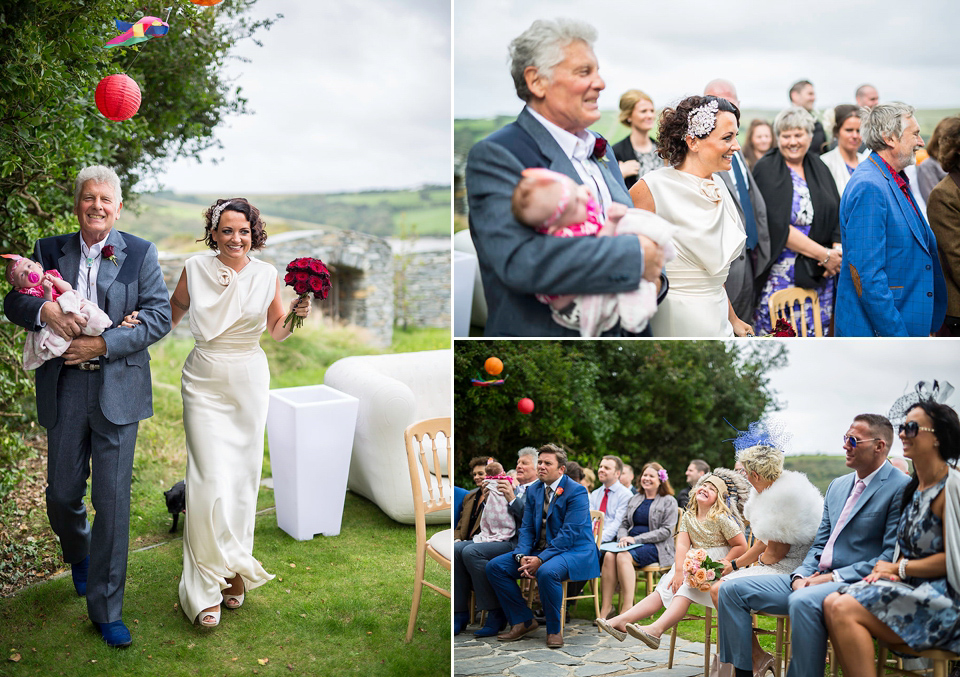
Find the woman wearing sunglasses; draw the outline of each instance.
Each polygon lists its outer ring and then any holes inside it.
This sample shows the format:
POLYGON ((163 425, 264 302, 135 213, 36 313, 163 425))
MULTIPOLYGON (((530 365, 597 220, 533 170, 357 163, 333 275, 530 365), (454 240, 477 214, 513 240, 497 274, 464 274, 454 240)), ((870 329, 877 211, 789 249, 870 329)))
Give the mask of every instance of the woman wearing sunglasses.
POLYGON ((824 603, 826 624, 846 677, 874 675, 874 636, 888 643, 906 644, 916 651, 937 648, 960 652, 960 537, 960 471, 956 469, 960 448, 960 420, 952 407, 923 399, 909 409, 899 431, 905 456, 913 461, 914 475, 904 491, 898 534, 898 543, 893 562, 878 561, 869 575, 863 580, 827 597, 824 603))

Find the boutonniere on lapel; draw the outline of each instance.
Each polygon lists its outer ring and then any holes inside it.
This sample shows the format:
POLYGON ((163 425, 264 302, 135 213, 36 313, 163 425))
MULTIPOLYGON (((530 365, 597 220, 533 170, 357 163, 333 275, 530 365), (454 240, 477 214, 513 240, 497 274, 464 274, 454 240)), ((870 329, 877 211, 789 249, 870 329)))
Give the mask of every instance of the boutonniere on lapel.
POLYGON ((115 266, 118 266, 113 245, 107 245, 102 248, 101 253, 104 259, 108 260, 114 263, 115 266))
POLYGON ((599 162, 607 163, 606 153, 607 147, 607 142, 602 136, 596 136, 592 156, 592 157, 599 162))
POLYGON ((555 496, 559 498, 563 493, 563 488, 558 488, 556 492, 555 491, 555 496))

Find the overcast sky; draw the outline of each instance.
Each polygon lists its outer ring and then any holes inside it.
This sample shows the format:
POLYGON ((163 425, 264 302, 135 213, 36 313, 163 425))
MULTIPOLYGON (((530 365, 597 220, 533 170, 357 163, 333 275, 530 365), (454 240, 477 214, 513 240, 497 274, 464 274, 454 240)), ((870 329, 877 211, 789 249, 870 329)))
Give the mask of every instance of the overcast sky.
MULTIPOLYGON (((175 162, 160 179, 167 188, 182 192, 269 193, 331 192, 378 188, 414 187, 426 183, 451 183, 450 0, 351 0, 336 2, 297 0, 260 0, 254 7, 254 16, 285 15, 269 30, 258 33, 262 48, 246 40, 236 51, 251 60, 248 64, 232 59, 225 67, 228 77, 236 79, 255 114, 230 119, 215 132, 225 147, 206 156, 224 159, 217 165, 187 161, 175 162)), ((173 39, 176 16, 170 18, 173 39)))
POLYGON ((817 109, 852 102, 856 88, 867 81, 877 87, 882 101, 901 100, 921 108, 960 108, 960 60, 956 56, 956 28, 960 23, 960 2, 953 0, 805 0, 795 3, 766 0, 675 0, 671 2, 552 0, 457 0, 454 18, 454 117, 474 118, 517 113, 522 106, 514 91, 507 64, 507 44, 538 18, 570 17, 590 21, 600 32, 595 51, 608 88, 600 96, 600 109, 616 110, 620 95, 629 88, 640 88, 650 95, 658 108, 689 94, 701 94, 706 82, 719 76, 734 81, 744 107, 777 109, 788 104, 788 88, 796 80, 807 79, 815 83, 817 109))
MULTIPOLYGON (((887 414, 898 398, 913 391, 918 381, 946 381, 960 389, 960 343, 950 339, 902 340, 875 339, 859 340, 798 340, 786 340, 790 358, 788 368, 770 372, 771 382, 785 408, 775 414, 793 435, 789 450, 793 453, 842 453, 842 438, 855 415, 862 413, 887 414)), ((960 407, 960 393, 956 392, 945 402, 956 408, 960 407)), ((895 438, 891 455, 903 456, 902 444, 895 438)))

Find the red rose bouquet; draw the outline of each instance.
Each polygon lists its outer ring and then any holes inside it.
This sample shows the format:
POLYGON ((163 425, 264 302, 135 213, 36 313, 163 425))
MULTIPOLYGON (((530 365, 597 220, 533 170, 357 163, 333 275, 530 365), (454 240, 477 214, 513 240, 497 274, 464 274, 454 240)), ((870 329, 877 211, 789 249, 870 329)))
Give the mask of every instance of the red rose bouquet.
MULTIPOLYGON (((292 260, 287 266, 284 281, 287 286, 291 286, 298 295, 298 302, 313 293, 314 297, 321 300, 325 299, 329 293, 331 284, 329 271, 321 260, 308 257, 292 260)), ((292 330, 302 327, 303 319, 292 310, 285 319, 284 327, 292 321, 292 330)))

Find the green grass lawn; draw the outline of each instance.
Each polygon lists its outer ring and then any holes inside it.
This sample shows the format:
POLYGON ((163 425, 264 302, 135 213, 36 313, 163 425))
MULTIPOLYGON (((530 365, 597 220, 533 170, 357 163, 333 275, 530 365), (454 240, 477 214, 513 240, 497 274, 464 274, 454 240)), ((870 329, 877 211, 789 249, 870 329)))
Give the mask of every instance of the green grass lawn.
MULTIPOLYGON (((131 540, 124 618, 134 635, 134 645, 126 651, 108 650, 87 620, 85 602, 75 595, 69 575, 30 587, 9 598, 0 598, 0 626, 6 650, 19 661, 0 656, 0 675, 212 675, 231 674, 362 675, 447 675, 450 669, 449 600, 425 590, 412 645, 403 643, 413 589, 415 532, 412 526, 396 524, 368 500, 347 492, 341 535, 298 542, 279 530, 272 509, 258 517, 254 553, 277 578, 251 593, 241 610, 224 612, 221 626, 212 630, 194 628, 177 607, 177 585, 182 565, 182 524, 177 534, 167 534, 171 521, 161 493, 184 475, 186 459, 181 419, 180 370, 193 341, 169 336, 151 348, 155 415, 140 426, 132 489, 131 540)), ((266 337, 262 343, 270 363, 273 388, 320 383, 328 366, 344 356, 378 352, 364 345, 351 330, 322 328, 308 323, 282 344, 266 337)), ((17 575, 49 567, 52 558, 59 562, 59 547, 48 526, 42 500, 15 518, 22 524, 15 551, 2 553, 17 575)), ((395 331, 390 353, 449 348, 451 334, 446 330, 395 331)), ((448 589, 451 575, 430 559, 427 565, 428 579, 448 589)), ((261 487, 257 505, 262 511, 275 505, 273 491, 261 487)), ((13 516, 9 502, 0 503, 0 517, 8 524, 13 516)), ((263 477, 270 476, 269 456, 265 448, 263 477)), ((0 574, 11 576, 9 568, 0 568, 0 574)))

